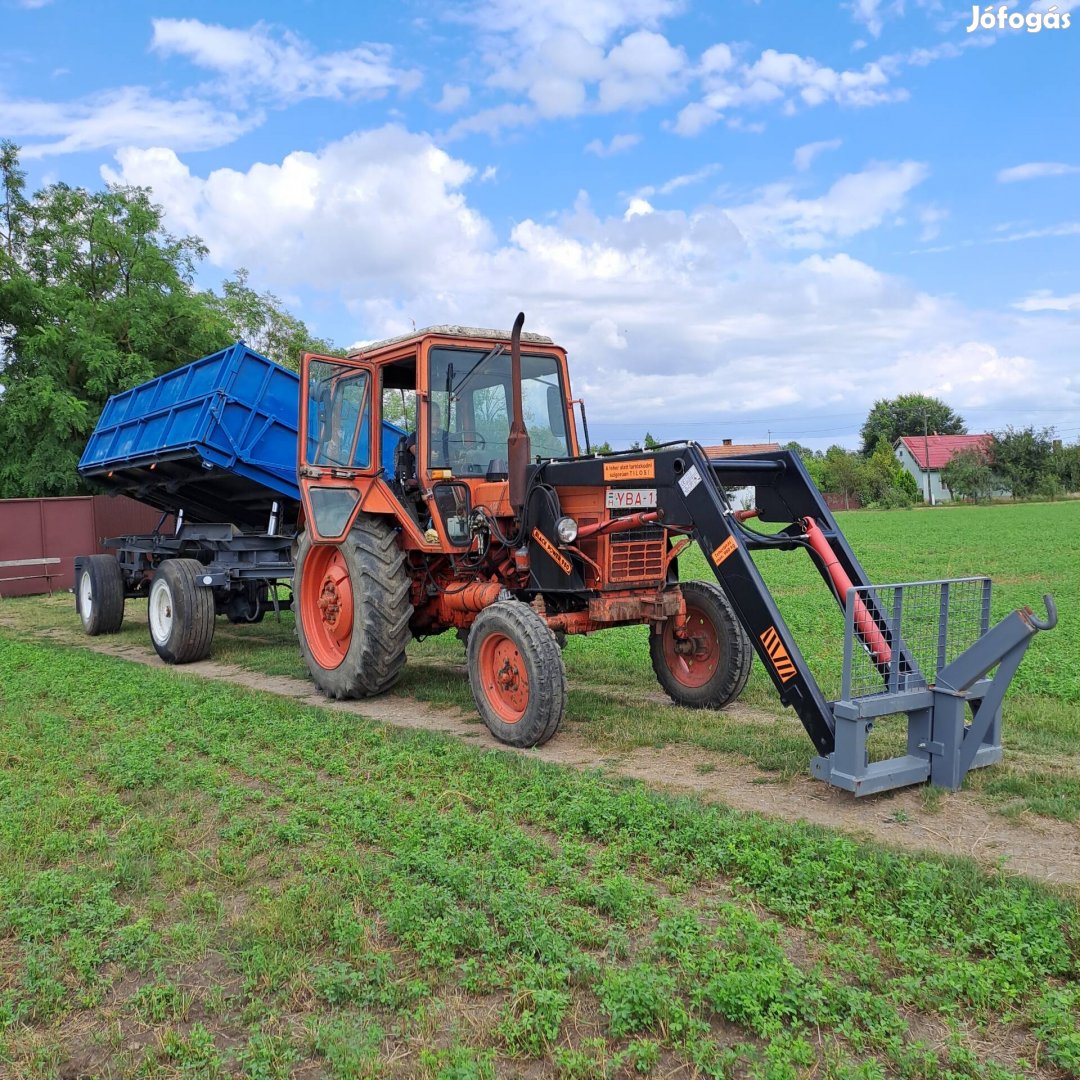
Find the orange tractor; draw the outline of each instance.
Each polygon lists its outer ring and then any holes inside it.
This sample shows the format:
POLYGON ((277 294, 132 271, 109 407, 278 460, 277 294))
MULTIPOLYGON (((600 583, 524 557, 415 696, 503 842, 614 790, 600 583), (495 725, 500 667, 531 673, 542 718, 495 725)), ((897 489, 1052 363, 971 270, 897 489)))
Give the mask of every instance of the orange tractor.
MULTIPOLYGON (((316 685, 333 698, 362 697, 386 691, 400 675, 409 640, 455 628, 467 641, 469 679, 478 710, 495 738, 520 748, 541 745, 556 733, 567 707, 566 675, 559 640, 620 625, 649 624, 651 661, 660 684, 676 703, 695 708, 723 708, 742 692, 756 651, 785 705, 795 709, 821 756, 817 775, 862 793, 930 777, 941 733, 918 726, 933 721, 935 680, 952 655, 927 661, 902 634, 902 610, 873 588, 797 455, 786 450, 712 462, 695 442, 668 443, 651 451, 592 455, 582 404, 583 447, 579 444, 565 351, 546 337, 523 333, 520 314, 511 333, 440 325, 363 348, 346 359, 308 354, 302 364, 298 471, 305 526, 295 550, 294 604, 301 650, 316 685), (879 684, 870 699, 909 694, 912 724, 909 754, 885 776, 876 774, 862 747, 874 710, 825 699, 750 554, 765 549, 807 550, 846 614, 850 653, 870 666, 879 684), (695 541, 701 548, 718 582, 679 581, 679 556, 695 541), (382 421, 405 416, 412 431, 391 454, 383 449, 382 421), (756 487, 756 509, 733 510, 728 489, 756 487), (778 533, 750 527, 754 518, 785 525, 778 533)), ((990 655, 983 636, 960 693, 978 719, 950 740, 962 745, 970 734, 971 767, 999 758, 1000 701, 1012 672, 997 687, 981 668, 990 655)), ((996 641, 997 653, 1021 653, 1041 623, 1025 609, 1018 628, 996 641)), ((890 713, 907 709, 908 702, 890 700, 890 713)), ((948 621, 949 601, 937 613, 948 621)))

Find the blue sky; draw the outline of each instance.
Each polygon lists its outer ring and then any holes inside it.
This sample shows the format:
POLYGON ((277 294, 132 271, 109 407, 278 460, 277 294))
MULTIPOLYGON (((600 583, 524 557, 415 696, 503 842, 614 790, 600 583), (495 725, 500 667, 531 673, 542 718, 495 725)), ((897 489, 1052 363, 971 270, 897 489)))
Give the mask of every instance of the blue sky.
POLYGON ((243 265, 257 288, 275 291, 317 332, 345 345, 439 322, 508 326, 522 307, 530 329, 549 333, 570 349, 575 392, 586 395, 593 431, 617 444, 642 436, 853 444, 872 400, 910 390, 938 394, 965 415, 972 431, 1032 423, 1080 438, 1080 26, 1057 27, 1076 0, 1005 5, 1042 29, 968 29, 972 7, 929 0, 857 0, 836 4, 760 0, 406 0, 400 3, 118 3, 0 0, 0 134, 19 142, 33 184, 57 180, 96 187, 107 181, 151 186, 173 232, 201 235, 211 252, 201 277, 208 286, 243 265))

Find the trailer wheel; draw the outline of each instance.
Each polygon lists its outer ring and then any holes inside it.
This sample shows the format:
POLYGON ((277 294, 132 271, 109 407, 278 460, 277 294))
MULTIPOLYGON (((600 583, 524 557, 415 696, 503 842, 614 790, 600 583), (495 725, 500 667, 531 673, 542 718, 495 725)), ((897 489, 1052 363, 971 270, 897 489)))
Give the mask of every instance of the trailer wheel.
POLYGON ((202 564, 196 559, 172 558, 162 562, 155 573, 150 588, 148 606, 148 622, 151 639, 158 655, 169 664, 183 664, 204 659, 210 652, 215 626, 215 605, 213 589, 195 583, 204 572, 202 564))
POLYGON ((660 633, 650 634, 650 653, 654 671, 661 686, 676 704, 691 708, 720 709, 734 701, 746 686, 752 664, 753 650, 749 638, 737 619, 725 594, 715 584, 699 581, 688 581, 681 586, 687 609, 687 626, 693 645, 692 651, 686 652, 678 650, 672 620, 666 621, 660 633))
POLYGON ((384 519, 360 514, 350 534, 339 545, 315 544, 306 530, 300 537, 295 566, 296 591, 299 599, 296 629, 302 654, 316 687, 326 695, 337 699, 367 697, 387 691, 398 679, 406 658, 406 644, 413 638, 409 625, 413 609, 409 601, 410 581, 405 565, 405 554, 397 544, 395 531, 384 519))
POLYGON ((99 554, 87 557, 78 584, 78 608, 84 631, 91 636, 119 632, 123 621, 125 605, 123 573, 115 556, 99 554))
POLYGON ((538 613, 521 601, 505 600, 484 608, 473 622, 468 639, 468 661, 470 685, 477 708, 490 731, 499 741, 521 748, 542 745, 554 736, 566 711, 567 687, 565 667, 556 636, 538 613))

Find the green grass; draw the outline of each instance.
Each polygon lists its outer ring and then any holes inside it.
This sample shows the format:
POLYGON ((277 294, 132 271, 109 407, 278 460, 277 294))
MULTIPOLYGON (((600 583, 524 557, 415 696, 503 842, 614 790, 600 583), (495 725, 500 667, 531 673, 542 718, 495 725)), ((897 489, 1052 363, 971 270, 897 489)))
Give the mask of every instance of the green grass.
MULTIPOLYGON (((1006 702, 1004 735, 1007 753, 1004 765, 972 774, 967 783, 1006 812, 1024 811, 1080 821, 1080 624, 1073 614, 1080 606, 1080 502, 1046 504, 838 514, 838 521, 873 581, 892 582, 988 574, 995 579, 993 613, 996 620, 1020 605, 1039 606, 1043 592, 1054 593, 1062 616, 1057 629, 1035 637, 1006 702)), ((760 663, 756 664, 741 701, 769 715, 750 721, 738 713, 703 713, 672 707, 658 687, 649 662, 647 628, 635 626, 570 639, 564 652, 570 685, 568 725, 601 751, 684 744, 739 756, 785 777, 805 774, 815 751, 794 714, 781 708, 760 663)), ((807 556, 797 552, 759 554, 758 560, 781 608, 827 696, 838 694, 843 633, 841 613, 807 556)), ((219 619, 212 658, 261 673, 308 678, 297 648, 290 614, 277 623, 271 616, 258 626, 231 626, 219 619)), ((462 645, 451 632, 410 646, 410 661, 396 692, 430 703, 473 711, 462 645)), ((69 597, 46 602, 36 598, 2 602, 25 626, 79 628, 69 597)), ((144 604, 130 602, 120 641, 148 649, 144 604)), ((902 752, 901 724, 880 724, 871 745, 877 758, 902 752)), ((682 559, 682 578, 707 577, 710 571, 695 548, 682 559)))
POLYGON ((772 822, 420 733, 403 732, 281 698, 0 632, 0 1073, 25 1076, 94 1075, 145 1077, 285 1076, 306 1069, 332 1076, 492 1077, 535 1068, 562 1077, 686 1074, 759 1077, 1008 1077, 1080 1069, 1080 912, 1073 903, 1029 882, 985 873, 969 863, 888 853, 818 829, 772 822))

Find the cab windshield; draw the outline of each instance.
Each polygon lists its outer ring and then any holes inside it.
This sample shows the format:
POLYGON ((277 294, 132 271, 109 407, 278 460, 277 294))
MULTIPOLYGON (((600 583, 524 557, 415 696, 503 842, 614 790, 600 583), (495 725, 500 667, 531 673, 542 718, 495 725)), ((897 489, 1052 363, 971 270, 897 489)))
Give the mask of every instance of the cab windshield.
MULTIPOLYGON (((428 466, 432 469, 449 469, 455 475, 506 474, 507 443, 512 415, 513 403, 509 346, 497 346, 491 349, 432 348, 429 359, 428 466)), ((532 454, 544 457, 564 457, 569 455, 564 390, 556 357, 523 353, 521 357, 523 418, 529 434, 532 454)))

